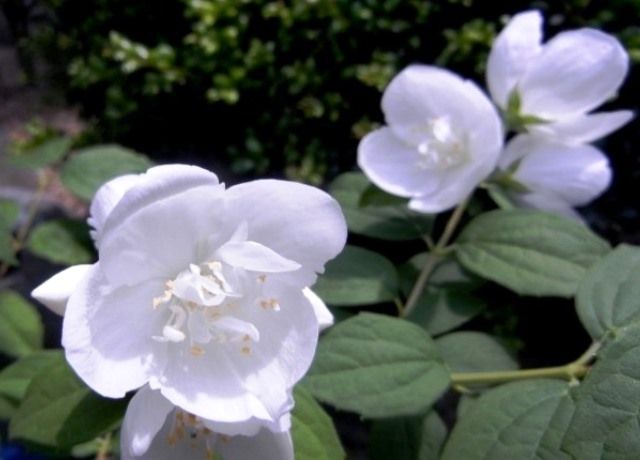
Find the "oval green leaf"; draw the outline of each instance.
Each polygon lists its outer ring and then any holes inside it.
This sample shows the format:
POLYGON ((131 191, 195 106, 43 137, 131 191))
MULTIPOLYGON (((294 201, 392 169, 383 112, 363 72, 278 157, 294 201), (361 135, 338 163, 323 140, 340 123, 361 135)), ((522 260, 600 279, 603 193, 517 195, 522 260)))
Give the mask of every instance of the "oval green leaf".
POLYGON ((325 273, 320 276, 313 289, 325 302, 337 306, 353 306, 373 304, 393 300, 398 294, 398 286, 397 275, 394 265, 386 258, 372 251, 353 246, 346 246, 342 253, 326 265, 325 273))
POLYGON ((571 219, 536 211, 522 210, 497 210, 480 215, 467 225, 460 235, 456 249, 456 255, 464 267, 483 277, 494 281, 522 295, 569 297, 574 295, 581 280, 586 273, 587 269, 608 252, 610 246, 582 224, 571 219))
POLYGON ((10 290, 0 291, 0 352, 10 356, 18 357, 26 355, 35 351, 42 347, 44 332, 43 326, 39 315, 36 308, 16 292, 10 290))
POLYGON ((596 340, 601 339, 607 331, 614 330, 640 319, 640 248, 626 245, 621 245, 594 265, 585 276, 579 286, 576 298, 577 311, 581 321, 592 337, 596 340))
POLYGON ((370 437, 369 452, 371 460, 430 460, 439 458, 439 454, 447 435, 447 429, 444 423, 435 411, 431 411, 427 416, 406 417, 378 420, 373 422, 370 437))
POLYGON ((80 150, 65 163, 61 173, 61 179, 64 185, 73 193, 86 200, 90 200, 100 186, 109 180, 120 175, 145 172, 153 164, 146 156, 117 145, 99 145, 80 150))
POLYGON ((407 321, 376 314, 364 313, 343 322, 334 327, 321 339, 314 363, 305 381, 307 386, 315 397, 340 409, 356 412, 365 417, 374 418, 424 414, 449 386, 449 374, 444 365, 431 338, 418 326, 407 321))
POLYGON ((613 340, 600 351, 597 361, 583 382, 572 390, 572 396, 575 402, 575 412, 563 441, 563 448, 575 458, 582 460, 627 459, 640 459, 640 322, 635 323, 616 332, 613 340))
POLYGON ((125 399, 116 400, 103 398, 90 391, 76 376, 61 356, 57 362, 49 366, 34 377, 18 410, 11 420, 9 428, 10 437, 36 447, 62 453, 67 452, 75 445, 89 441, 102 434, 115 428, 122 417, 127 403, 125 399))
POLYGON ((12 165, 31 169, 41 168, 60 161, 70 150, 73 143, 72 139, 67 137, 57 137, 46 141, 30 150, 19 154, 11 155, 9 158, 12 165))
POLYGON ((445 446, 441 460, 507 460, 520 459, 569 460, 569 457, 561 452, 560 441, 572 412, 572 404, 569 395, 569 385, 565 381, 540 379, 506 384, 487 392, 469 407, 455 426, 445 446))
POLYGON ((381 198, 384 192, 373 192, 369 181, 362 173, 348 172, 337 177, 329 187, 329 192, 341 205, 350 231, 355 233, 374 238, 398 241, 418 239, 429 233, 432 228, 434 217, 414 212, 408 209, 406 202, 399 203, 397 199, 381 198))
POLYGON ((58 219, 44 222, 33 229, 26 244, 27 249, 34 254, 53 263, 64 265, 71 265, 89 263, 94 259, 88 226, 82 222, 66 219, 58 219))
POLYGON ((485 333, 470 331, 462 331, 448 334, 436 339, 436 344, 444 361, 453 372, 476 372, 493 371, 514 370, 519 368, 517 361, 504 345, 495 338, 485 333))
POLYGON ((292 436, 296 460, 343 460, 346 456, 331 419, 308 391, 299 384, 294 391, 295 406, 292 412, 292 436))

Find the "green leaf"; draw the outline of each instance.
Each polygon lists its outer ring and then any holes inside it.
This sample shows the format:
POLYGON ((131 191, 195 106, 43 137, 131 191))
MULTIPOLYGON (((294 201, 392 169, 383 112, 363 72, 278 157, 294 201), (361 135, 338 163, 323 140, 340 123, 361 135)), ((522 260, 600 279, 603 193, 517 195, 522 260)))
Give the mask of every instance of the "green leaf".
POLYGON ((588 269, 609 250, 608 244, 589 230, 586 226, 574 220, 542 212, 525 210, 498 210, 481 215, 468 224, 459 237, 456 247, 456 255, 464 267, 479 275, 503 285, 520 294, 524 295, 569 297, 575 294, 578 284, 588 269))
POLYGON ((313 288, 316 293, 327 303, 338 306, 353 306, 377 303, 393 300, 398 294, 397 277, 395 267, 388 259, 372 251, 353 246, 346 246, 342 253, 326 265, 325 273, 320 276, 313 288))
POLYGON ((491 184, 487 189, 488 194, 490 197, 499 208, 505 210, 511 210, 516 208, 511 198, 508 193, 501 186, 491 184))
POLYGON ((372 460, 429 460, 437 458, 447 435, 447 428, 436 412, 432 411, 426 416, 406 417, 378 420, 373 423, 370 435, 369 455, 372 460))
POLYGON ((434 343, 421 328, 409 322, 377 314, 364 313, 336 325, 321 339, 314 363, 305 381, 307 386, 315 397, 340 409, 356 412, 365 417, 377 418, 424 414, 449 386, 449 374, 445 368, 434 343))
MULTIPOLYGON (((486 308, 487 304, 485 300, 473 294, 473 290, 483 284, 483 280, 470 274, 462 269, 457 261, 448 259, 439 264, 431 275, 428 285, 419 297, 414 310, 405 318, 421 326, 432 335, 438 335, 458 327, 474 317, 486 308)), ((407 296, 411 290, 421 268, 425 263, 426 253, 413 257, 400 271, 402 282, 403 291, 407 296)))
POLYGON ((10 290, 0 291, 0 352, 8 355, 17 357, 26 355, 41 348, 42 346, 44 332, 40 317, 35 307, 27 301, 18 293, 10 290))
POLYGON ((17 402, 22 400, 32 379, 44 369, 56 362, 60 361, 62 354, 61 350, 44 350, 35 352, 23 357, 0 371, 0 396, 9 398, 17 402))
POLYGON ((346 457, 333 423, 331 419, 308 391, 299 384, 294 391, 295 408, 292 412, 292 435, 296 460, 340 460, 346 457))
POLYGON ((13 417, 18 408, 18 403, 17 403, 9 398, 4 397, 0 395, 0 421, 4 421, 8 420, 13 417))
POLYGON ((640 248, 626 245, 621 245, 594 265, 580 283, 576 298, 577 311, 582 323, 593 338, 598 340, 608 331, 627 325, 632 322, 640 319, 640 248))
POLYGON ((518 363, 506 347, 495 338, 485 333, 469 331, 462 331, 448 334, 437 339, 436 344, 444 361, 453 372, 476 372, 491 371, 514 370, 519 368, 518 363))
POLYGON ((19 205, 15 202, 10 200, 4 199, 0 199, 0 227, 5 228, 5 227, 11 229, 19 217, 20 209, 19 205))
POLYGON ((32 149, 31 150, 10 156, 10 163, 15 166, 37 169, 60 161, 70 150, 73 142, 71 138, 67 137, 57 137, 46 141, 32 149))
POLYGON ((146 156, 117 145, 99 145, 80 150, 65 163, 61 173, 61 179, 64 185, 73 193, 86 200, 90 200, 100 186, 109 180, 118 176, 126 174, 143 172, 153 165, 146 156))
POLYGON ((602 349, 598 355, 598 359, 581 385, 572 390, 572 396, 575 402, 575 411, 568 430, 562 444, 563 448, 575 458, 582 460, 621 459, 640 458, 640 323, 637 322, 616 332, 614 340, 602 349))
POLYGON ((334 180, 329 188, 330 193, 341 205, 350 231, 359 234, 374 238, 397 241, 418 239, 429 233, 433 224, 434 217, 414 212, 408 209, 406 202, 399 203, 380 191, 375 192, 371 190, 372 185, 362 173, 350 172, 341 175, 334 180))
POLYGON ((0 262, 6 263, 13 266, 18 265, 18 262, 15 256, 13 238, 13 228, 19 216, 20 209, 17 203, 10 200, 0 200, 0 262))
POLYGON ((524 459, 566 460, 570 458, 559 450, 559 440, 564 432, 568 417, 572 412, 568 383, 560 380, 539 379, 505 384, 484 394, 468 408, 455 426, 445 446, 441 460, 503 460, 524 459))
POLYGON ((76 376, 61 356, 57 361, 36 375, 28 388, 24 399, 10 423, 9 430, 10 437, 40 448, 52 449, 58 452, 68 452, 73 446, 88 441, 116 427, 123 415, 127 403, 125 399, 116 400, 103 398, 90 391, 76 376))
POLYGON ((25 246, 34 254, 56 264, 71 265, 89 263, 94 259, 88 227, 82 222, 66 219, 58 219, 44 222, 33 229, 25 246))

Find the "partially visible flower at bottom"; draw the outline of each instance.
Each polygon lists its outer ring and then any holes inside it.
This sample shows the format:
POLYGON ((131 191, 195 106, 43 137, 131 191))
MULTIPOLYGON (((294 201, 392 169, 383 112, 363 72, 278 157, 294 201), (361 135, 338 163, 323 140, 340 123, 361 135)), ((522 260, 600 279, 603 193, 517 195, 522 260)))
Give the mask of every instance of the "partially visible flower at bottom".
POLYGON ((251 460, 255 459, 272 460, 294 460, 294 455, 290 432, 290 415, 286 414, 276 424, 248 424, 244 423, 234 424, 216 423, 196 416, 184 411, 170 403, 160 393, 146 386, 137 392, 129 404, 122 427, 121 438, 121 460, 169 460, 182 459, 205 460, 251 460))
POLYGON ((523 134, 515 137, 507 145, 500 161, 499 168, 502 172, 503 177, 507 177, 511 183, 516 185, 510 192, 511 197, 521 206, 539 209, 572 217, 580 218, 573 208, 586 205, 602 194, 608 187, 611 181, 612 174, 608 159, 601 151, 590 145, 571 145, 532 135, 523 134))

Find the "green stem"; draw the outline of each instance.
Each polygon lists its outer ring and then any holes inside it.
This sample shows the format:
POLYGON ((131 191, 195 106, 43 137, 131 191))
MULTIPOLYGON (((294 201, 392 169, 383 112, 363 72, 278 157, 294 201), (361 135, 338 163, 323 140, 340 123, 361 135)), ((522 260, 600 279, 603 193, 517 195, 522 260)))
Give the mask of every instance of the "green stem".
POLYGON ((428 254, 424 265, 409 295, 405 306, 402 310, 402 316, 407 317, 415 308, 419 298, 423 291, 431 275, 441 258, 443 253, 455 231, 464 213, 468 200, 465 200, 456 207, 449 219, 441 236, 435 245, 428 254))
MULTIPOLYGON (((38 178, 38 187, 29 205, 26 218, 23 223, 17 231, 13 246, 13 250, 14 254, 19 253, 22 249, 32 225, 34 221, 45 193, 52 179, 52 173, 41 173, 38 178)), ((4 277, 11 266, 7 263, 2 263, 0 266, 0 278, 4 277)))
POLYGON ((491 384, 495 384, 528 379, 543 378, 551 378, 564 379, 570 381, 575 381, 585 376, 589 369, 589 363, 594 358, 596 353, 601 346, 601 342, 595 342, 589 348, 580 358, 573 362, 563 366, 559 366, 542 368, 510 371, 456 373, 451 374, 452 386, 461 386, 491 384))
POLYGON ((112 441, 112 432, 108 432, 100 441, 100 445, 96 454, 95 460, 107 460, 110 458, 110 454, 112 441))

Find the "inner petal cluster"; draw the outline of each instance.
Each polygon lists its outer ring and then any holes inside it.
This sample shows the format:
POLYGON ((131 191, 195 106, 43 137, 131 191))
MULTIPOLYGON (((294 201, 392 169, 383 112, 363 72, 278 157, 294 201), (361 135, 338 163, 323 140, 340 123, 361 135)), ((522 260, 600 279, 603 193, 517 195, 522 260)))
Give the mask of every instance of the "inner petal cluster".
POLYGON ((444 170, 461 164, 467 162, 468 158, 465 139, 463 135, 459 132, 455 128, 448 117, 435 117, 413 127, 410 133, 418 139, 416 147, 419 157, 417 164, 419 168, 427 170, 444 170))
POLYGON ((161 342, 182 343, 187 342, 193 355, 198 356, 203 355, 208 344, 238 344, 242 353, 247 355, 251 353, 251 345, 260 341, 260 331, 251 321, 244 319, 246 308, 261 308, 275 311, 279 310, 278 300, 263 296, 263 289, 267 276, 263 274, 258 275, 219 261, 211 261, 198 265, 192 264, 175 278, 166 282, 164 294, 153 299, 153 309, 167 314, 167 319, 159 335, 152 336, 154 340, 161 342))

